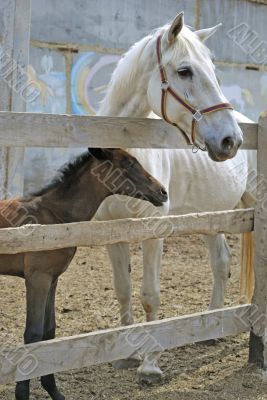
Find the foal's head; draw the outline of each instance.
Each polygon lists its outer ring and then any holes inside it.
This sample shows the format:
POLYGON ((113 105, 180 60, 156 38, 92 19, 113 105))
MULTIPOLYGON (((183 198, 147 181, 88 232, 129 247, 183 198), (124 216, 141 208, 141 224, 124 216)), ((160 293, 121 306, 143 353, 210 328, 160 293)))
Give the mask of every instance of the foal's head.
POLYGON ((168 198, 167 193, 164 187, 143 168, 137 159, 122 149, 110 149, 90 148, 89 151, 94 157, 94 164, 92 165, 91 172, 97 178, 98 182, 105 186, 110 194, 116 194, 127 195, 136 198, 149 201, 156 206, 161 206, 168 198))

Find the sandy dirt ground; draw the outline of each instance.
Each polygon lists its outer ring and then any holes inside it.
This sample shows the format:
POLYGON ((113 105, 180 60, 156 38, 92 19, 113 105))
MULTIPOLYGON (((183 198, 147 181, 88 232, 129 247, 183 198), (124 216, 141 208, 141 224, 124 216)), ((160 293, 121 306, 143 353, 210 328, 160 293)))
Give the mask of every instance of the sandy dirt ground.
MULTIPOLYGON (((248 349, 248 334, 219 341, 216 345, 192 345, 166 352, 162 356, 159 363, 164 372, 163 383, 151 386, 140 386, 136 380, 136 370, 116 370, 109 364, 57 374, 57 380, 67 400, 130 400, 167 400, 171 399, 188 400, 260 400, 267 399, 267 384, 262 381, 256 371, 249 369, 247 365, 248 349)), ((118 305, 114 295, 111 269, 105 249, 101 246, 87 249, 79 249, 68 271, 61 277, 57 295, 57 337, 77 334, 119 325, 118 305)), ((204 310, 208 307, 211 290, 212 278, 210 270, 207 250, 198 237, 182 237, 167 240, 164 246, 164 251, 161 286, 162 297, 159 318, 181 315, 204 310)), ((23 280, 9 277, 0 277, 0 294, 1 298, 0 317, 0 343, 17 343, 22 340, 25 317, 25 292, 23 280)), ((138 244, 132 246, 133 299, 136 322, 143 322, 144 316, 139 299, 139 291, 142 273, 141 248, 138 244)), ((231 236, 229 242, 233 253, 232 274, 228 287, 226 305, 236 305, 239 300, 239 257, 240 249, 238 236, 231 236)), ((37 400, 48 398, 40 387, 38 380, 32 380, 31 399, 37 400)), ((0 390, 0 400, 10 400, 14 398, 14 385, 1 385, 0 390)))

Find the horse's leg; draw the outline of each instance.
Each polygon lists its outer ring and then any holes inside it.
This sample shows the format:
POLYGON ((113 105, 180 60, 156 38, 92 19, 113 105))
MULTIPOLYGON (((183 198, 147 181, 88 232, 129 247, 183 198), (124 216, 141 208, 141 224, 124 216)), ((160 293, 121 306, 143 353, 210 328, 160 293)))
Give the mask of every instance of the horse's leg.
MULTIPOLYGON (((131 277, 130 273, 131 271, 129 249, 129 245, 124 243, 117 243, 119 244, 109 245, 107 247, 110 259, 112 264, 113 272, 114 285, 117 298, 120 305, 120 311, 121 321, 122 325, 129 325, 133 324, 133 316, 131 298, 131 277)), ((117 368, 133 368, 139 366, 140 360, 133 355, 133 356, 128 359, 124 360, 118 360, 113 362, 113 366, 117 368)))
MULTIPOLYGON (((55 338, 56 325, 55 314, 55 297, 58 279, 52 283, 48 296, 46 306, 44 327, 43 340, 49 340, 55 338)), ((65 398, 58 389, 56 385, 54 374, 49 374, 41 377, 41 383, 43 387, 48 393, 53 400, 64 400, 65 398)))
POLYGON ((214 279, 212 293, 209 309, 216 309, 223 308, 224 304, 226 288, 227 282, 230 276, 230 268, 231 256, 224 234, 218 234, 211 236, 205 236, 203 240, 207 243, 210 253, 210 261, 214 279))
MULTIPOLYGON (((160 303, 160 275, 163 246, 163 239, 156 240, 154 239, 143 242, 143 260, 144 270, 141 291, 141 299, 143 307, 146 313, 146 317, 147 321, 152 321, 156 319, 160 303)), ((152 348, 148 348, 149 354, 146 355, 142 364, 138 369, 138 379, 142 382, 151 383, 160 381, 162 377, 162 372, 158 366, 157 361, 160 354, 158 351, 153 351, 153 347, 157 346, 157 343, 154 343, 153 338, 149 341, 152 343, 152 348)))
MULTIPOLYGON (((51 278, 46 274, 38 272, 34 272, 30 277, 26 277, 25 281, 26 285, 26 300, 27 308, 26 327, 24 335, 24 340, 25 344, 41 341, 43 336, 45 309, 47 298, 49 291, 51 283, 51 278)), ((29 400, 29 387, 30 381, 26 380, 17 383, 15 392, 16 400, 29 400)))

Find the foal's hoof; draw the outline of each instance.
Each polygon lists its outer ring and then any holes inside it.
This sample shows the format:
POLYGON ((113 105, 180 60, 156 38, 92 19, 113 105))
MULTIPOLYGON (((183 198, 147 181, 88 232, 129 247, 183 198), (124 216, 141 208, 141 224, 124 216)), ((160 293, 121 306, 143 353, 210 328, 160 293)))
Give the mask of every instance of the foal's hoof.
POLYGON ((65 396, 58 391, 52 396, 52 400, 65 400, 65 396))
POLYGON ((65 396, 59 391, 56 384, 54 375, 52 374, 49 375, 41 377, 41 384, 43 388, 44 388, 51 398, 53 400, 65 400, 65 396))
POLYGON ((126 359, 123 359, 112 362, 112 366, 117 369, 131 369, 138 368, 140 364, 141 360, 137 358, 130 358, 126 359))
POLYGON ((59 392, 60 391, 56 389, 55 391, 48 393, 52 400, 65 400, 65 396, 59 392))
POLYGON ((154 369, 150 371, 146 369, 142 369, 142 366, 138 368, 137 374, 137 378, 139 383, 148 385, 157 384, 162 382, 163 374, 160 368, 158 367, 152 368, 154 369))
POLYGON ((57 389, 53 390, 52 392, 48 392, 48 393, 50 396, 52 400, 65 400, 65 396, 57 389))

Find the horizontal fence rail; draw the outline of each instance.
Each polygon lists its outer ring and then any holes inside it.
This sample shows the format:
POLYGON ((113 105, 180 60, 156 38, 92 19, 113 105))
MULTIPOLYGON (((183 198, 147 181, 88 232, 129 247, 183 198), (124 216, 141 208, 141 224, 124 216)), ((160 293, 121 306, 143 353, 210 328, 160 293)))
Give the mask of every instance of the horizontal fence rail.
POLYGON ((51 340, 8 349, 2 348, 0 354, 0 384, 5 383, 19 381, 53 373, 109 362, 130 357, 136 354, 144 355, 152 352, 165 350, 183 346, 187 344, 239 334, 248 331, 251 325, 250 321, 251 305, 244 305, 200 313, 118 328, 51 340))
MULTIPOLYGON (((0 146, 31 147, 102 147, 143 148, 165 148, 188 149, 188 147, 181 132, 176 128, 162 120, 142 118, 132 118, 89 116, 62 115, 30 113, 0 112, 0 146)), ((251 123, 240 123, 240 126, 244 133, 244 138, 243 149, 257 149, 257 124, 251 123)))
POLYGON ((135 219, 127 219, 108 221, 100 221, 82 222, 53 225, 26 225, 16 228, 6 228, 0 229, 0 254, 14 254, 19 252, 49 250, 70 247, 111 244, 121 242, 137 242, 153 238, 165 238, 171 236, 177 236, 183 234, 206 234, 229 233, 233 234, 240 233, 249 232, 253 230, 254 220, 254 209, 242 209, 238 210, 200 213, 177 216, 159 217, 154 217, 135 219))

